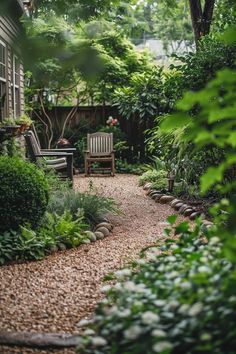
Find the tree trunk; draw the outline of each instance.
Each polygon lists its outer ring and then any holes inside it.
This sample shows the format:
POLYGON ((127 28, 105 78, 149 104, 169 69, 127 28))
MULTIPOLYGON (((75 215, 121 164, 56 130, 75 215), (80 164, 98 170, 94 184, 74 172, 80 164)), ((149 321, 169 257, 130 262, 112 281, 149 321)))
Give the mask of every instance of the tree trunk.
POLYGON ((195 39, 196 47, 198 47, 199 40, 200 40, 202 36, 209 34, 210 31, 210 27, 213 15, 215 0, 205 0, 204 4, 204 8, 202 10, 201 0, 189 0, 190 10, 192 22, 192 25, 195 39))

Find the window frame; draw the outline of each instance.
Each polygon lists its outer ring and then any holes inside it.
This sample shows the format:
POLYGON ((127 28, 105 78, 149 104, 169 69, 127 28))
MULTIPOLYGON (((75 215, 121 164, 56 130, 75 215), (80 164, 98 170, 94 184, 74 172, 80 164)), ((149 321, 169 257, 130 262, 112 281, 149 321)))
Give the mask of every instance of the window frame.
POLYGON ((20 106, 21 102, 20 95, 20 61, 18 56, 13 52, 12 54, 11 73, 11 78, 12 106, 13 117, 16 118, 20 116, 21 107, 20 106), (19 70, 17 73, 16 68, 16 61, 18 61, 19 65, 19 70), (17 75, 19 79, 19 83, 16 83, 16 75, 17 75), (16 93, 17 91, 17 95, 16 93))
POLYGON ((0 86, 4 88, 3 91, 5 94, 5 98, 4 105, 0 107, 0 122, 6 115, 6 109, 7 91, 7 45, 0 37, 0 45, 5 48, 5 60, 4 62, 0 62, 0 65, 3 66, 5 74, 5 77, 1 76, 0 77, 0 86))

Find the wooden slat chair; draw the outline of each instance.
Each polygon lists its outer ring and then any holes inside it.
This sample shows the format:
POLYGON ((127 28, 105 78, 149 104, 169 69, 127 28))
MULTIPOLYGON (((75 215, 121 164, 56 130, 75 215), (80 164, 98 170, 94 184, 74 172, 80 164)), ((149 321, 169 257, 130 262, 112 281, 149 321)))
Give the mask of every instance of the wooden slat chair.
POLYGON ((35 163, 37 163, 39 159, 43 158, 43 161, 48 169, 54 169, 59 171, 66 169, 67 176, 73 183, 73 151, 76 150, 71 148, 67 149, 41 149, 35 136, 32 131, 28 131, 24 136, 25 136, 26 143, 29 155, 30 160, 35 163), (47 159, 47 157, 57 157, 53 159, 47 159))
POLYGON ((108 133, 98 132, 91 134, 87 134, 87 149, 85 152, 85 174, 86 176, 90 175, 91 165, 92 163, 97 162, 110 162, 111 164, 111 175, 114 176, 115 172, 115 152, 113 149, 113 133, 108 133))

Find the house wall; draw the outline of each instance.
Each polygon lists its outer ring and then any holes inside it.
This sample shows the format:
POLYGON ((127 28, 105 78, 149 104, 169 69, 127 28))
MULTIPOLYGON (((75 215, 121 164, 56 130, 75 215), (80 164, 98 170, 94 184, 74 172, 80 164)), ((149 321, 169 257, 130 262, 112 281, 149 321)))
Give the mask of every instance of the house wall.
MULTIPOLYGON (((0 41, 4 43, 6 47, 6 97, 4 115, 7 116, 12 116, 13 112, 13 94, 12 90, 13 80, 12 76, 13 60, 14 54, 20 60, 20 50, 17 45, 17 41, 20 30, 20 25, 18 19, 12 18, 5 16, 0 16, 0 41)), ((16 116, 22 115, 24 108, 24 83, 23 66, 20 61, 19 68, 19 101, 19 108, 17 113, 16 111, 16 116)))

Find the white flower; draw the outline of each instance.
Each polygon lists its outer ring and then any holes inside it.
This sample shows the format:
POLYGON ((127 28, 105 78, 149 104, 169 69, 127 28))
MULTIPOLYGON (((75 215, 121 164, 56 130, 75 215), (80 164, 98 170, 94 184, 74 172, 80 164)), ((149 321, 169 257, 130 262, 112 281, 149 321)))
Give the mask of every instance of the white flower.
POLYGON ((162 264, 156 269, 160 272, 163 272, 165 270, 165 266, 162 264))
POLYGON ((200 337, 201 340, 203 341, 207 341, 211 340, 212 337, 211 334, 207 333, 203 333, 200 337))
POLYGON ((178 277, 177 276, 180 274, 176 271, 173 271, 171 272, 165 276, 169 279, 173 279, 178 277))
POLYGON ((220 242, 220 241, 219 237, 215 236, 213 237, 211 237, 209 241, 209 244, 214 245, 220 242))
POLYGON ((179 306, 179 302, 176 300, 171 300, 168 305, 169 305, 170 308, 175 308, 179 306))
POLYGON ((208 258, 206 257, 201 257, 200 260, 202 263, 208 263, 208 258))
POLYGON ((97 337, 92 338, 91 341, 92 345, 96 347, 101 346, 105 346, 107 343, 107 341, 102 337, 97 336, 97 337))
POLYGON ((145 265, 146 263, 147 262, 143 259, 139 259, 135 262, 140 265, 145 265))
POLYGON ((122 290, 123 288, 121 283, 117 282, 114 286, 115 289, 118 290, 122 290))
POLYGON ((115 271, 115 276, 118 278, 123 278, 127 276, 130 276, 131 274, 131 270, 126 268, 125 269, 119 270, 116 272, 115 271))
POLYGON ((91 329, 86 329, 83 334, 87 336, 91 336, 95 334, 95 331, 91 329))
POLYGON ((125 318, 129 316, 131 313, 130 309, 125 309, 125 310, 118 312, 118 316, 121 318, 125 318))
POLYGON ((154 303, 155 306, 161 307, 165 305, 166 303, 166 301, 164 300, 155 300, 154 303))
POLYGON ((181 283, 182 281, 183 280, 179 277, 174 280, 174 284, 177 285, 181 283))
POLYGON ((101 290, 102 293, 106 293, 111 290, 112 287, 110 285, 106 285, 102 287, 101 290))
POLYGON ((173 346, 170 342, 164 341, 163 341, 156 343, 153 347, 153 351, 157 353, 160 353, 164 351, 165 350, 169 350, 173 348, 173 346))
POLYGON ((156 314, 150 311, 147 311, 143 313, 141 317, 142 317, 142 322, 147 325, 150 325, 154 323, 152 322, 158 322, 160 319, 160 317, 156 314))
POLYGON ((76 326, 79 327, 84 327, 93 322, 91 320, 83 319, 79 321, 76 326))
POLYGON ((186 282, 181 283, 180 286, 182 289, 190 289, 191 287, 191 283, 186 281, 186 282))
POLYGON ((190 305, 188 304, 183 304, 183 306, 182 304, 178 310, 178 312, 182 314, 186 314, 188 311, 190 307, 190 305))
POLYGON ((195 316, 199 314, 202 310, 203 308, 203 304, 201 303, 196 303, 192 306, 191 306, 188 312, 189 315, 191 316, 195 316))
POLYGON ((126 281, 123 286, 124 286, 125 289, 129 291, 136 291, 136 284, 132 281, 126 281))
POLYGON ((205 266, 200 266, 199 268, 198 266, 198 271, 201 273, 211 273, 211 269, 209 267, 205 266))
POLYGON ((164 331, 160 329, 154 329, 151 334, 153 335, 151 336, 158 337, 166 337, 167 333, 164 331))
POLYGON ((128 339, 132 340, 138 338, 139 336, 142 332, 142 331, 141 327, 137 325, 134 325, 132 326, 126 330, 124 332, 124 336, 127 340, 128 339))
POLYGON ((167 259, 165 260, 168 260, 170 262, 175 262, 176 261, 176 257, 174 256, 169 256, 165 258, 167 259))
POLYGON ((133 301, 133 305, 136 307, 142 307, 143 303, 141 301, 137 300, 134 302, 133 301))

